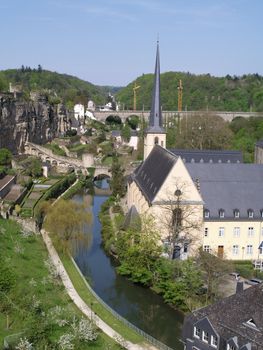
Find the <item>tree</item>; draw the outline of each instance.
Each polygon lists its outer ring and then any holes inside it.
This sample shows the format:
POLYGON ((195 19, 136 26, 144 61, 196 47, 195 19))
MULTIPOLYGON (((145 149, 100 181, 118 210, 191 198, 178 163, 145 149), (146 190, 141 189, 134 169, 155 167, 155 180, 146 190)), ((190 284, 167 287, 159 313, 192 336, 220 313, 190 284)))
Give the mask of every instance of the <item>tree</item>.
POLYGON ((35 157, 30 157, 23 162, 23 167, 24 165, 26 175, 28 175, 34 177, 38 177, 42 176, 42 165, 41 160, 35 157))
POLYGON ((190 244, 196 244, 196 233, 200 231, 202 223, 202 219, 200 216, 200 207, 189 203, 187 196, 187 192, 189 192, 189 186, 185 183, 176 180, 174 185, 175 189, 174 196, 168 195, 161 206, 162 210, 162 214, 159 218, 160 222, 167 232, 168 248, 167 252, 172 259, 179 258, 182 250, 188 251, 190 244))
POLYGON ((132 115, 128 117, 127 120, 128 125, 132 128, 130 129, 136 130, 139 124, 139 117, 136 115, 132 115))
POLYGON ((162 249, 159 243, 160 241, 160 237, 159 233, 155 227, 154 222, 152 217, 143 216, 140 221, 140 230, 138 225, 133 225, 125 231, 120 231, 116 241, 117 253, 121 264, 118 270, 120 274, 127 275, 134 282, 146 285, 151 285, 153 277, 154 268, 156 260, 161 256, 162 249))
POLYGON ((129 142, 131 135, 131 130, 129 125, 127 124, 125 124, 121 131, 121 135, 126 142, 129 142))
POLYGON ((204 279, 206 282, 207 286, 206 299, 206 303, 214 298, 217 294, 218 286, 218 282, 221 277, 232 270, 232 264, 228 261, 227 261, 222 258, 218 257, 215 255, 204 251, 201 247, 199 250, 199 254, 197 258, 197 262, 201 269, 204 273, 204 279))
POLYGON ((54 239, 59 245, 64 253, 74 252, 74 248, 76 248, 77 241, 78 239, 85 240, 84 231, 84 226, 91 221, 91 214, 85 210, 83 206, 73 201, 69 200, 60 199, 55 205, 51 206, 47 212, 46 219, 44 223, 44 228, 53 235, 54 239))
POLYGON ((112 195, 115 196, 120 195, 118 196, 122 197, 124 196, 126 191, 124 179, 124 170, 121 165, 117 156, 114 156, 113 159, 112 166, 110 170, 112 177, 110 184, 110 186, 112 190, 112 195))
POLYGON ((200 116, 192 117, 185 117, 181 120, 176 132, 175 145, 176 147, 180 148, 201 149, 199 150, 208 149, 227 149, 231 148, 233 138, 233 134, 229 127, 228 123, 224 121, 221 117, 210 114, 200 114, 200 116))
POLYGON ((9 166, 11 163, 12 158, 12 154, 9 150, 5 148, 1 148, 0 151, 0 165, 5 166, 9 166))

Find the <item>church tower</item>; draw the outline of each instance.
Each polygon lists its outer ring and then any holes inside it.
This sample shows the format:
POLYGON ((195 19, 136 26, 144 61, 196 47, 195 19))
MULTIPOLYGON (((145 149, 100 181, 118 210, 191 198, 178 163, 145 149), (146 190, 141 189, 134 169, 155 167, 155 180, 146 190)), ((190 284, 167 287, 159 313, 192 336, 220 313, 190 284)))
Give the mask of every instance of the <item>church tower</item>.
POLYGON ((162 125, 162 114, 160 100, 160 69, 159 46, 159 42, 157 42, 156 62, 155 67, 154 85, 152 95, 152 100, 150 116, 149 121, 149 127, 146 129, 144 139, 144 160, 146 159, 153 148, 155 144, 157 144, 166 149, 166 133, 162 125))

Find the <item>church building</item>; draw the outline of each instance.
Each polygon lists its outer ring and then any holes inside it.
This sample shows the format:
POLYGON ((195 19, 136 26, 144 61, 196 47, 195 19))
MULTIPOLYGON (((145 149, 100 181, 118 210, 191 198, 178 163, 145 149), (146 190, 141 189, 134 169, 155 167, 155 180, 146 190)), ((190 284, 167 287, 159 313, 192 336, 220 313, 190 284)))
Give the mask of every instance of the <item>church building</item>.
POLYGON ((242 155, 240 151, 186 150, 166 149, 166 132, 163 127, 160 97, 160 70, 159 47, 157 42, 157 48, 153 91, 149 127, 145 130, 144 143, 144 160, 129 178, 127 198, 128 209, 141 215, 150 215, 155 219, 156 227, 160 234, 162 243, 171 257, 183 259, 196 253, 197 249, 202 246, 204 250, 228 259, 245 260, 254 260, 258 268, 262 267, 263 255, 263 164, 243 164, 242 155))

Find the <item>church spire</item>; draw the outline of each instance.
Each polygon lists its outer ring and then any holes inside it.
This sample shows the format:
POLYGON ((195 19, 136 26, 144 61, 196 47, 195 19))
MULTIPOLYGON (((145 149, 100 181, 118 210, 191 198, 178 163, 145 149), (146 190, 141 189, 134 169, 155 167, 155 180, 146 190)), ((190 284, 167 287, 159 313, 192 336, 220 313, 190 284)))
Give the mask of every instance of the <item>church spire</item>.
POLYGON ((156 60, 155 68, 154 83, 152 95, 152 100, 150 116, 149 121, 149 127, 146 129, 144 137, 144 160, 146 159, 156 144, 166 149, 166 133, 163 127, 162 122, 162 114, 160 100, 160 70, 159 47, 159 41, 157 41, 157 45, 156 60))
POLYGON ((155 67, 154 83, 152 95, 152 100, 150 116, 149 121, 149 126, 147 130, 146 129, 146 133, 165 133, 165 130, 163 129, 162 122, 162 114, 160 100, 160 68, 159 47, 159 39, 157 42, 156 60, 155 67))

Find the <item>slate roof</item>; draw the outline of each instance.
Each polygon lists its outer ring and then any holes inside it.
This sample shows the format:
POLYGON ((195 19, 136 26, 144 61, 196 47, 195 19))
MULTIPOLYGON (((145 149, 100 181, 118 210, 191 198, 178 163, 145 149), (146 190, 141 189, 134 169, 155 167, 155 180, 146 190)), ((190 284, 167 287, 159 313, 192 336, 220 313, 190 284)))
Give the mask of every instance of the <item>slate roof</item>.
POLYGON ((198 163, 186 163, 186 166, 194 182, 199 181, 200 185, 200 190, 204 203, 204 207, 210 211, 210 219, 219 219, 219 209, 223 209, 225 212, 225 219, 234 218, 234 210, 237 209, 240 211, 240 217, 236 220, 244 219, 248 220, 248 210, 252 209, 254 213, 254 217, 250 219, 250 220, 261 219, 261 210, 263 210, 263 165, 259 164, 212 164, 206 163, 202 164, 198 163))
POLYGON ((173 154, 167 150, 158 145, 155 145, 151 152, 144 162, 137 168, 133 174, 133 179, 136 183, 142 192, 149 203, 152 203, 156 195, 160 189, 167 177, 170 172, 177 161, 178 157, 173 154))
POLYGON ((187 322, 194 324, 198 321, 208 316, 208 318, 214 328, 223 339, 228 340, 232 337, 237 336, 239 348, 249 342, 253 344, 252 349, 263 350, 263 284, 259 285, 253 286, 247 289, 242 292, 223 299, 214 304, 197 310, 187 317, 187 322), (247 325, 246 324, 251 318, 255 324, 257 329, 247 325))
POLYGON ((170 149, 171 152, 178 156, 180 156, 185 163, 243 163, 243 156, 241 151, 227 150, 196 150, 176 149, 170 149))

